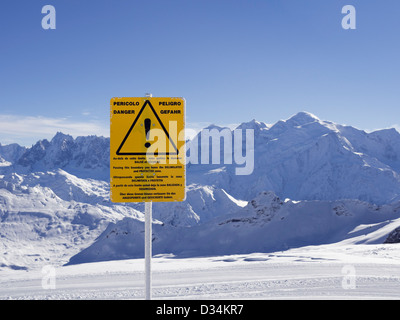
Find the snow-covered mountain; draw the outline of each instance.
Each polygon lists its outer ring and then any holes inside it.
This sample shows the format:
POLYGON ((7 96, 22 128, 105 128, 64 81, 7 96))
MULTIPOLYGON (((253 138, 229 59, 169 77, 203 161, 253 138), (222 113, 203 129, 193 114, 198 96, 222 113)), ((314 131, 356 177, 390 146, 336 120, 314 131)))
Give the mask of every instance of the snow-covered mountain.
MULTIPOLYGON (((394 129, 381 130, 370 133, 351 127, 320 120, 312 114, 301 112, 288 119, 271 125, 255 120, 241 124, 238 129, 254 129, 254 170, 252 175, 235 175, 236 164, 200 164, 188 164, 187 169, 187 197, 185 202, 153 203, 154 233, 154 253, 166 252, 182 255, 197 255, 279 250, 287 247, 343 241, 383 243, 398 227, 400 191, 400 134, 394 129)), ((0 146, 0 268, 24 269, 47 263, 63 264, 71 259, 71 263, 143 256, 143 203, 111 203, 109 197, 109 139, 95 136, 73 138, 58 132, 51 141, 41 140, 30 148, 13 145, 0 146)), ((204 145, 200 134, 188 143, 201 149, 204 145)), ((230 130, 213 126, 217 130, 230 130)))
MULTIPOLYGON (((190 227, 179 226, 157 223, 153 224, 153 254, 172 254, 180 257, 191 256, 242 254, 256 252, 271 252, 312 245, 319 245, 340 242, 347 244, 371 244, 384 243, 391 231, 400 229, 400 203, 378 206, 357 200, 317 201, 283 201, 272 192, 262 192, 244 207, 234 212, 225 214, 207 222, 190 227)), ((116 223, 112 223, 92 245, 70 259, 69 264, 144 257, 144 243, 143 239, 144 223, 127 217, 116 223)), ((393 231, 387 242, 395 238, 393 231)))
POLYGON ((58 132, 50 142, 46 139, 39 141, 20 156, 16 162, 13 169, 21 173, 40 172, 61 168, 70 173, 83 178, 93 178, 106 181, 109 179, 109 138, 97 137, 98 136, 78 137, 74 140, 72 136, 58 132))
POLYGON ((237 128, 254 129, 254 153, 255 161, 253 174, 241 176, 234 174, 235 166, 191 165, 188 170, 188 181, 208 185, 213 185, 222 188, 236 198, 248 200, 256 196, 262 190, 272 190, 282 198, 290 198, 296 200, 320 200, 357 199, 378 204, 383 204, 393 201, 400 193, 400 134, 394 129, 381 130, 370 133, 347 126, 342 126, 326 121, 322 121, 310 113, 301 112, 285 121, 279 121, 270 127, 255 120, 242 124, 237 128))

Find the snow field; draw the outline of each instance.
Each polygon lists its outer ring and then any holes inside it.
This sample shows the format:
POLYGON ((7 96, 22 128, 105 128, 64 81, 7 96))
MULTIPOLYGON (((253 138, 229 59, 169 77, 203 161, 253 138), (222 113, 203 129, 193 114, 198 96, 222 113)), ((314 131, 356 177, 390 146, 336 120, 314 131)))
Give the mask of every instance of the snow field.
MULTIPOLYGON (((400 299, 400 245, 327 245, 325 246, 313 246, 266 254, 262 253, 179 259, 169 255, 161 255, 153 257, 152 268, 153 299, 188 299, 192 300, 203 299, 400 299)), ((14 271, 8 270, 0 274, 0 299, 53 299, 57 300, 104 299, 111 300, 144 299, 144 259, 139 259, 101 262, 59 267, 54 268, 55 289, 51 288, 50 274, 39 269, 30 271, 14 271)))

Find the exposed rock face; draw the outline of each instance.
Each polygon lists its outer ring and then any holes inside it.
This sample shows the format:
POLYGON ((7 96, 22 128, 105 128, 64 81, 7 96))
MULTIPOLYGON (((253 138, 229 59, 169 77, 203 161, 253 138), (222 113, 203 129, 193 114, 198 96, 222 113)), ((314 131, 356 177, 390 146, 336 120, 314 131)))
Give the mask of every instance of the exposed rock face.
POLYGON ((390 233, 384 243, 400 243, 400 227, 398 227, 390 233))

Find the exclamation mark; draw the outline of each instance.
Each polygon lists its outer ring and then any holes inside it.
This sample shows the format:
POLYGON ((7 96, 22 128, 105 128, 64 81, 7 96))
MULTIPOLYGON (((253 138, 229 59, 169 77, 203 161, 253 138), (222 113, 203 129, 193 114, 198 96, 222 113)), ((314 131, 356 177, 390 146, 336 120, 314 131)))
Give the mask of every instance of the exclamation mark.
MULTIPOLYGON (((145 130, 146 140, 149 140, 149 135, 151 124, 151 119, 147 118, 144 120, 144 124, 145 130)), ((148 142, 146 142, 145 145, 146 148, 149 148, 151 144, 148 142)))

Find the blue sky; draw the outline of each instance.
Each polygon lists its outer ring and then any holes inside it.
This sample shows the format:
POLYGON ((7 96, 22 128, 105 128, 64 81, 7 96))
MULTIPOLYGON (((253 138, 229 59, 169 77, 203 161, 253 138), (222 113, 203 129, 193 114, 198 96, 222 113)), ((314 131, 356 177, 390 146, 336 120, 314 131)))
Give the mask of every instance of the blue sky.
POLYGON ((109 135, 109 102, 112 97, 141 96, 150 91, 154 96, 186 97, 186 122, 193 127, 214 123, 223 125, 236 124, 254 119, 270 123, 287 118, 300 111, 308 111, 323 119, 368 130, 395 126, 400 128, 400 40, 400 2, 396 0, 325 0, 149 0, 145 1, 125 0, 94 1, 58 0, 2 0, 0 6, 0 142, 4 144, 15 142, 29 146, 39 139, 50 138, 58 131, 75 135, 109 135), (47 3, 56 8, 56 30, 45 30, 41 28, 42 8, 47 3), (341 11, 346 3, 356 7, 356 30, 344 30, 340 24, 344 15, 341 11))

